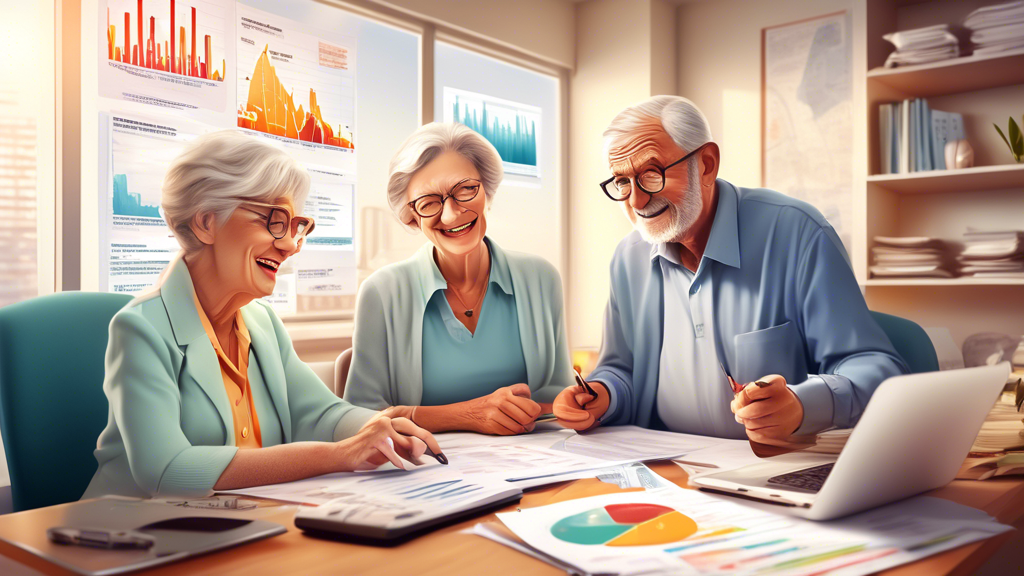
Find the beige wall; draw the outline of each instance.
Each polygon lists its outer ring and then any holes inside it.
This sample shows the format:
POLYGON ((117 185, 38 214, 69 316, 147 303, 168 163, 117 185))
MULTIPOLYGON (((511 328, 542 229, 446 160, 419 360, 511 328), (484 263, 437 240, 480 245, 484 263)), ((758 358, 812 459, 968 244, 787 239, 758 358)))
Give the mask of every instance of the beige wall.
POLYGON ((372 0, 377 3, 411 13, 429 20, 437 20, 470 33, 483 36, 514 47, 567 68, 573 67, 575 45, 574 28, 574 3, 564 0, 372 0))
POLYGON ((672 89, 675 64, 670 47, 674 46, 674 6, 663 0, 589 0, 576 5, 576 68, 570 83, 569 273, 568 278, 568 333, 571 347, 598 347, 601 342, 601 323, 609 291, 609 263, 617 243, 632 230, 619 205, 606 198, 597 185, 610 174, 602 151, 602 132, 615 115, 624 108, 659 92, 672 89))
POLYGON ((692 100, 707 116, 714 139, 719 143, 722 153, 720 177, 742 186, 761 186, 761 29, 768 27, 853 8, 856 0, 714 0, 680 5, 677 12, 678 40, 678 93, 692 100))

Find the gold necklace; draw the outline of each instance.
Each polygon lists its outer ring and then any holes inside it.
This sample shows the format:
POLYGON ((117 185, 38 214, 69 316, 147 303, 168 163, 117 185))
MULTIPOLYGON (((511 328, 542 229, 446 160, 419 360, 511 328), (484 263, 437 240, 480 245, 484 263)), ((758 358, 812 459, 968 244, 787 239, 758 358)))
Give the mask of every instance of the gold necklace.
POLYGON ((462 299, 459 295, 457 291, 450 285, 447 287, 456 298, 462 307, 465 308, 464 315, 467 317, 473 317, 473 311, 477 305, 479 305, 487 291, 486 285, 476 303, 473 307, 467 307, 462 299))

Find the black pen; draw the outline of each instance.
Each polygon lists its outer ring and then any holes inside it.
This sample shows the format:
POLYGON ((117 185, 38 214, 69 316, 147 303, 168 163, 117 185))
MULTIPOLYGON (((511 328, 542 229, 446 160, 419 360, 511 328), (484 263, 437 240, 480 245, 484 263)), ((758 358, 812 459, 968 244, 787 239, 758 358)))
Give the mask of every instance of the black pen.
POLYGON ((439 463, 445 465, 450 464, 447 458, 442 452, 434 453, 428 445, 425 453, 430 456, 434 458, 439 463))
MULTIPOLYGON (((574 375, 578 386, 586 393, 590 395, 595 399, 597 398, 597 394, 582 377, 579 372, 574 369, 574 375)), ((581 404, 581 408, 586 408, 586 404, 590 402, 589 401, 581 404)))

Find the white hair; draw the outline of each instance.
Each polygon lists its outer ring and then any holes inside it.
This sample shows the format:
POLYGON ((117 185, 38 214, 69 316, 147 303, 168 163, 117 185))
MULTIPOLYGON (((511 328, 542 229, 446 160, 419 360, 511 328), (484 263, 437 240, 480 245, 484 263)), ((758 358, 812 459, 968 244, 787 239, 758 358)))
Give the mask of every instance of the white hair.
POLYGON ((433 122, 419 128, 402 143, 390 162, 387 189, 388 202, 396 217, 404 224, 413 223, 412 212, 408 206, 407 189, 413 175, 436 158, 446 152, 454 151, 473 163, 478 172, 489 206, 503 178, 502 161, 494 146, 478 133, 462 124, 433 122))
POLYGON ((290 197, 298 213, 303 209, 311 181, 308 172, 286 152, 263 140, 232 130, 224 130, 200 136, 191 143, 188 148, 173 160, 162 182, 162 206, 165 220, 181 246, 188 254, 199 250, 203 245, 191 230, 191 223, 197 214, 212 213, 218 226, 223 225, 238 206, 246 200, 271 203, 283 197, 290 197))
POLYGON ((624 109, 613 119, 604 132, 604 151, 606 156, 611 145, 620 138, 631 133, 644 122, 653 119, 660 120, 663 128, 679 148, 688 153, 708 142, 713 141, 706 117, 696 105, 685 97, 670 95, 658 95, 624 109))

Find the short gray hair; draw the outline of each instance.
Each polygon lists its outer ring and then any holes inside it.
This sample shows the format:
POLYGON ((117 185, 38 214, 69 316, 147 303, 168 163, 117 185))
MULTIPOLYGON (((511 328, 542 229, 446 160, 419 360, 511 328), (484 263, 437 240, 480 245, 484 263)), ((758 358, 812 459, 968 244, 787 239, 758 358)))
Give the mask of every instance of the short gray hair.
POLYGON ((632 132, 643 122, 652 119, 660 120, 665 131, 680 148, 687 153, 708 142, 713 141, 706 117, 694 103, 684 97, 669 95, 660 95, 626 108, 614 118, 603 133, 605 156, 614 141, 632 132))
POLYGON ((223 225, 242 202, 248 200, 270 203, 282 197, 290 197, 297 212, 302 210, 309 190, 310 180, 308 172, 286 152, 259 138, 231 130, 224 130, 200 136, 191 143, 188 148, 173 160, 162 182, 162 206, 165 220, 186 253, 193 253, 204 246, 192 231, 191 224, 196 214, 212 213, 218 226, 223 225))
POLYGON ((390 162, 387 190, 388 202, 395 215, 402 224, 408 224, 412 220, 412 213, 407 204, 407 188, 413 175, 437 157, 446 152, 454 151, 473 163, 478 172, 489 206, 503 178, 503 168, 501 159, 494 146, 478 133, 462 124, 433 122, 419 128, 402 143, 390 162))

